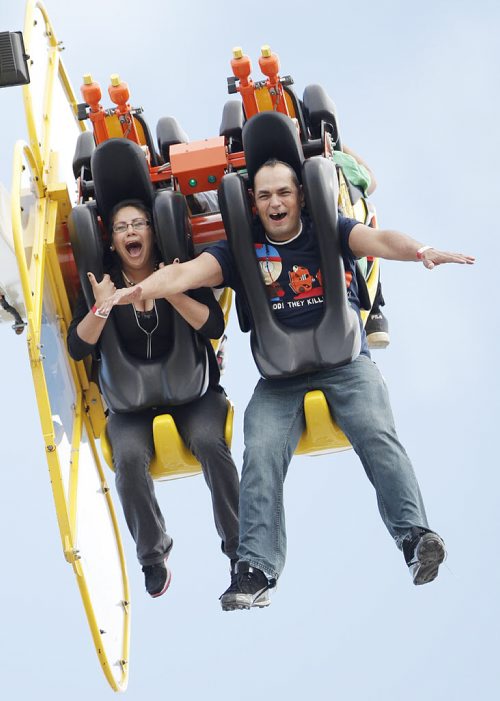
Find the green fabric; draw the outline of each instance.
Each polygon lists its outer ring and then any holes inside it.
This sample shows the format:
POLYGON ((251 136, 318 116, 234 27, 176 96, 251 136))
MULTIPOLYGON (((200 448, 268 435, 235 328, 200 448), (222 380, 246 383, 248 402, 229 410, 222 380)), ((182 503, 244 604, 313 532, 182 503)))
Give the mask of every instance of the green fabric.
POLYGON ((360 268, 362 275, 366 280, 366 276, 368 267, 368 261, 366 257, 357 260, 357 262, 360 268))
POLYGON ((366 191, 370 185, 371 179, 369 172, 364 166, 360 164, 350 155, 337 150, 333 152, 333 159, 335 163, 341 167, 347 180, 353 185, 360 188, 366 196, 366 191))

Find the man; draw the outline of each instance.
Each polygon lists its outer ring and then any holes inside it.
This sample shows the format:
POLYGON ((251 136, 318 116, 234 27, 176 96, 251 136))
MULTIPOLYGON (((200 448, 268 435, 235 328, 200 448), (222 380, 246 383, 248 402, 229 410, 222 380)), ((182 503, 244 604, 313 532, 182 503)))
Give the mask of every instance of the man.
MULTIPOLYGON (((397 436, 385 384, 377 368, 370 358, 366 338, 363 333, 361 353, 353 361, 339 367, 275 380, 260 379, 245 413, 245 450, 240 489, 240 538, 237 573, 221 600, 223 610, 266 606, 270 604, 269 590, 281 574, 285 561, 286 541, 283 501, 283 485, 288 467, 304 426, 303 396, 310 389, 318 389, 324 392, 335 420, 349 439, 375 489, 382 519, 404 556, 415 584, 423 584, 434 580, 445 555, 444 541, 429 528, 419 488, 409 459, 397 436)), ((290 300, 294 297, 289 281, 294 270, 306 267, 312 274, 307 282, 318 290, 315 304, 287 304, 287 298, 273 307, 280 322, 291 327, 310 325, 321 315, 322 296, 319 252, 311 219, 302 211, 303 195, 294 170, 280 161, 268 161, 257 172, 254 179, 254 198, 259 221, 255 226, 256 247, 259 251, 263 245, 273 249, 270 261, 280 258, 278 283, 290 300)), ((349 303, 359 313, 354 271, 356 257, 371 256, 404 261, 421 261, 428 270, 445 263, 473 264, 474 257, 440 251, 395 231, 375 230, 353 220, 339 217, 339 232, 346 279, 350 279, 349 303)), ((125 304, 140 299, 160 297, 203 286, 228 285, 238 289, 239 282, 228 243, 220 242, 194 260, 161 268, 137 287, 117 291, 101 309, 105 314, 116 304, 125 304)))

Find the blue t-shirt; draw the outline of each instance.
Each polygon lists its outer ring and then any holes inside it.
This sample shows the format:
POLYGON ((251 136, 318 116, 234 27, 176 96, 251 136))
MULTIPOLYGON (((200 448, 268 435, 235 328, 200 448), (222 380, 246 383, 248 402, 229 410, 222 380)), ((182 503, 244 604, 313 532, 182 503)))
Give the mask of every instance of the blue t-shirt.
MULTIPOLYGON (((259 262, 270 304, 277 318, 283 325, 295 328, 318 324, 322 316, 324 301, 319 248, 312 221, 305 212, 302 216, 302 232, 293 239, 284 243, 272 242, 267 236, 259 220, 254 225, 254 235, 256 255, 259 262)), ((361 353, 370 356, 360 315, 360 307, 356 274, 356 259, 349 246, 349 238, 352 228, 360 222, 339 215, 338 224, 342 255, 345 271, 348 300, 358 315, 362 336, 361 353)), ((212 254, 220 264, 224 280, 223 285, 233 288, 239 295, 243 291, 241 283, 228 242, 220 241, 208 248, 207 252, 212 254)), ((246 294, 250 295, 251 291, 245 290, 246 294)))

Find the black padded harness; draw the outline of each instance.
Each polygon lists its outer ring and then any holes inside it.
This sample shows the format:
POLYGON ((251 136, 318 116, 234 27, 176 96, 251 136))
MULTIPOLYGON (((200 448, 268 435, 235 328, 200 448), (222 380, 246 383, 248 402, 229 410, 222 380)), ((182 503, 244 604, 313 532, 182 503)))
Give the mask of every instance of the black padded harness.
POLYGON ((315 327, 291 328, 280 323, 270 307, 254 248, 252 215, 247 192, 243 179, 236 173, 227 174, 223 179, 218 193, 227 236, 244 289, 251 317, 251 348, 257 367, 265 378, 276 379, 334 367, 350 362, 359 354, 361 343, 359 319, 355 311, 348 303, 337 223, 338 186, 334 163, 321 157, 315 157, 305 161, 294 124, 289 118, 278 113, 264 112, 252 117, 243 128, 243 140, 249 176, 252 181, 259 168, 270 158, 276 158, 290 164, 296 170, 303 185, 307 209, 313 222, 319 245, 324 292, 324 314, 315 327))
MULTIPOLYGON (((108 223, 111 210, 118 203, 126 199, 140 199, 152 210, 157 243, 165 263, 171 263, 175 257, 183 262, 192 258, 192 246, 188 212, 184 197, 179 193, 168 191, 154 192, 151 184, 144 154, 138 145, 126 139, 114 139, 102 143, 95 151, 92 162, 97 202, 77 206, 72 211, 69 222, 70 237, 84 295, 89 308, 95 303, 87 272, 91 271, 99 282, 103 276, 103 243, 97 213, 108 223)), ((100 338, 99 384, 102 394, 111 411, 119 413, 185 403, 195 400, 204 394, 208 385, 208 364, 207 351, 201 338, 179 314, 174 313, 172 331, 174 342, 169 353, 157 360, 140 360, 129 355, 122 346, 112 315, 106 324, 100 338)))

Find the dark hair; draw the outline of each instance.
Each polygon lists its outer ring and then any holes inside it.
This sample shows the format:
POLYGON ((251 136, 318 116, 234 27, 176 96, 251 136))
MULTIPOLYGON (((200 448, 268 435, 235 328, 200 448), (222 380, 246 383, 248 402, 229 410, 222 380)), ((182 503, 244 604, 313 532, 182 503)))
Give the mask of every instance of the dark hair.
POLYGON ((150 209, 146 206, 142 200, 136 199, 128 199, 118 202, 112 209, 110 213, 109 220, 109 224, 111 233, 114 220, 117 214, 122 208, 129 207, 133 207, 141 211, 145 216, 148 221, 153 225, 152 218, 152 213, 150 209))
POLYGON ((255 178, 260 171, 262 169, 266 167, 274 168, 278 165, 283 165, 289 170, 292 177, 292 183, 296 186, 297 190, 300 190, 300 183, 296 172, 293 167, 289 164, 285 162, 275 158, 271 158, 267 160, 259 167, 254 176, 254 182, 255 178))

